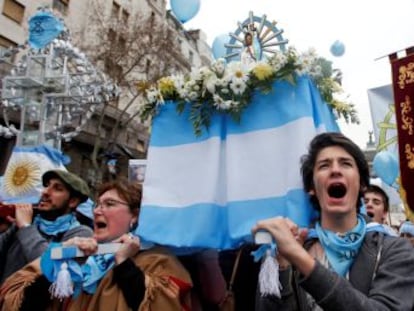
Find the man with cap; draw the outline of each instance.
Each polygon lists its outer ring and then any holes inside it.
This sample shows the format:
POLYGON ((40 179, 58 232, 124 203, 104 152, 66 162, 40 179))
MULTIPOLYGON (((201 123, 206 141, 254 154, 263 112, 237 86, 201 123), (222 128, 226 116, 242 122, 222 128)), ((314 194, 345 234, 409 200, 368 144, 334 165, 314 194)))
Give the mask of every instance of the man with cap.
POLYGON ((35 209, 36 215, 34 215, 33 204, 16 204, 15 217, 9 219, 14 223, 9 229, 0 235, 0 284, 10 275, 41 255, 48 246, 49 242, 59 242, 67 240, 76 236, 83 237, 92 237, 93 231, 88 227, 80 224, 77 220, 74 213, 77 206, 87 200, 89 195, 89 189, 86 183, 76 175, 64 170, 51 170, 44 173, 42 177, 42 181, 44 188, 41 193, 39 203, 35 209))

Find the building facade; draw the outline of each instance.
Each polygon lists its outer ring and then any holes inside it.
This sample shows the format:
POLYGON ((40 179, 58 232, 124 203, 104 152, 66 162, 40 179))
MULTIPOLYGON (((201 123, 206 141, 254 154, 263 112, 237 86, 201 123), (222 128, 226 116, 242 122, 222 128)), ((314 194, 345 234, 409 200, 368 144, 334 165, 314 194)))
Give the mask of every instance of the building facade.
MULTIPOLYGON (((68 169, 77 173, 87 180, 92 187, 106 175, 95 168, 97 162, 102 168, 107 160, 114 157, 118 160, 117 169, 122 176, 127 174, 127 163, 130 158, 145 158, 148 141, 148 124, 143 124, 135 117, 145 102, 143 96, 136 91, 137 81, 154 80, 164 75, 178 73, 187 73, 194 67, 208 65, 212 59, 212 53, 201 30, 185 30, 183 26, 166 7, 166 0, 145 0, 141 1, 123 0, 9 0, 0 0, 0 50, 13 46, 25 44, 28 36, 28 19, 37 12, 38 7, 47 6, 63 19, 71 34, 73 45, 80 48, 99 69, 115 80, 121 90, 119 98, 106 104, 102 109, 98 109, 79 134, 70 141, 62 144, 62 150, 71 157, 72 162, 68 165, 68 169), (109 53, 118 50, 121 55, 130 55, 117 63, 113 61, 117 55, 109 53), (155 49, 164 42, 156 35, 163 35, 170 48, 155 49), (154 40, 153 44, 147 45, 147 51, 139 50, 149 40, 154 40), (162 65, 160 59, 166 62, 162 65)), ((0 63, 0 80, 6 75, 15 59, 3 57, 0 63)), ((2 137, 0 141, 3 150, 11 151, 15 140, 2 137)), ((7 161, 7 154, 0 161, 0 175, 2 175, 7 161)), ((18 129, 19 121, 17 117, 14 121, 18 129)))

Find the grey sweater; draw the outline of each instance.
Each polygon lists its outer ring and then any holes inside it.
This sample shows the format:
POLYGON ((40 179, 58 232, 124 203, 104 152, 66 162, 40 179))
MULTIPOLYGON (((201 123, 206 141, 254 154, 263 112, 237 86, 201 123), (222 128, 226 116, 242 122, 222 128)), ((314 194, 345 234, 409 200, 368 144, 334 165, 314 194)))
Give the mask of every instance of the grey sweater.
POLYGON ((283 287, 281 300, 274 297, 261 297, 257 296, 256 311, 278 310, 313 310, 307 301, 305 291, 313 297, 319 307, 323 310, 365 310, 391 310, 408 311, 413 310, 414 302, 414 250, 412 246, 407 240, 396 237, 385 236, 381 233, 371 232, 366 235, 359 253, 351 267, 348 280, 331 271, 318 262, 313 272, 306 278, 301 278, 296 271, 288 270, 281 272, 280 279, 283 287))
POLYGON ((37 226, 33 225, 19 229, 13 224, 9 229, 0 235, 0 286, 6 278, 27 264, 40 256, 46 249, 50 242, 61 242, 76 236, 81 237, 88 237, 92 236, 93 232, 89 227, 82 225, 69 230, 56 237, 47 236, 38 230, 37 226))

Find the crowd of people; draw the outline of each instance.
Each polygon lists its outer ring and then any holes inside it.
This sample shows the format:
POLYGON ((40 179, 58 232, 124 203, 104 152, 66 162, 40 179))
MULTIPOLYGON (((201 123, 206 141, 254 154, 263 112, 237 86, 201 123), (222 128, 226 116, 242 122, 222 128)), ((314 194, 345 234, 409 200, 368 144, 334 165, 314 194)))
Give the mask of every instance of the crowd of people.
POLYGON ((252 229, 252 235, 259 231, 268 231, 277 247, 277 260, 281 294, 262 294, 258 287, 260 264, 255 262, 250 254, 259 245, 249 244, 235 250, 206 250, 191 255, 177 256, 161 245, 144 245, 134 233, 139 221, 143 185, 121 178, 100 185, 95 198, 92 228, 78 221, 75 212, 77 206, 87 200, 90 195, 88 187, 84 181, 73 173, 61 170, 48 171, 42 175, 43 188, 38 205, 24 204, 16 205, 14 214, 0 215, 2 227, 0 235, 0 310, 194 310, 198 311, 229 310, 414 310, 414 225, 409 221, 402 223, 398 233, 386 225, 389 208, 388 196, 380 187, 370 185, 368 164, 361 149, 352 141, 340 133, 324 133, 316 136, 310 143, 308 152, 301 160, 303 187, 319 216, 308 229, 300 228, 291 220, 281 217, 261 220, 252 229), (55 258, 51 255, 55 248, 70 249, 74 247, 84 252, 81 257, 55 258), (106 243, 116 246, 115 251, 101 253, 99 246, 106 243), (230 291, 234 296, 234 304, 227 304, 230 291))

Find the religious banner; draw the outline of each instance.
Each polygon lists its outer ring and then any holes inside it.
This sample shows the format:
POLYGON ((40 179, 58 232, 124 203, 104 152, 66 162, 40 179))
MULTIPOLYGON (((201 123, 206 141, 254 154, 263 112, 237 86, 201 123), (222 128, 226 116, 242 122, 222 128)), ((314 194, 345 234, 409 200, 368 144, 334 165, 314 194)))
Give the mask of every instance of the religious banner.
POLYGON ((256 92, 250 104, 242 114, 242 123, 235 122, 229 115, 217 113, 212 116, 210 127, 199 136, 194 135, 190 117, 190 109, 185 109, 181 115, 177 113, 174 102, 166 102, 153 120, 146 170, 142 208, 137 233, 143 240, 179 248, 209 248, 226 249, 235 248, 246 242, 252 241, 251 229, 258 220, 278 216, 288 217, 301 227, 307 227, 315 216, 307 195, 302 186, 300 171, 300 159, 307 151, 309 142, 316 134, 327 131, 340 131, 332 111, 322 99, 317 89, 308 77, 300 77, 295 85, 285 81, 278 81, 273 84, 273 91, 268 94, 256 92))
POLYGON ((388 84, 367 90, 368 96, 375 140, 377 144, 377 151, 387 150, 398 155, 397 130, 395 114, 395 109, 392 85, 388 84))
POLYGON ((393 82, 393 87, 395 103, 395 108, 397 124, 400 167, 400 178, 401 186, 405 190, 406 196, 406 203, 409 208, 414 211, 414 192, 410 191, 414 184, 414 98, 414 52, 403 58, 390 57, 391 59, 393 82))

